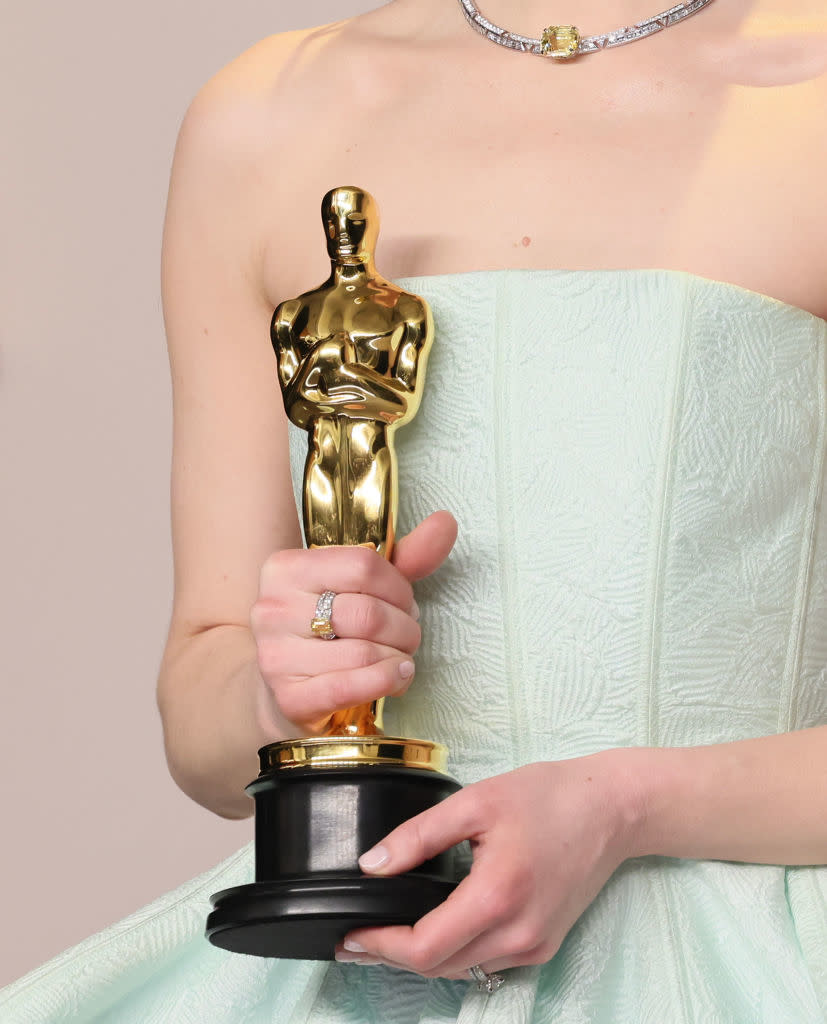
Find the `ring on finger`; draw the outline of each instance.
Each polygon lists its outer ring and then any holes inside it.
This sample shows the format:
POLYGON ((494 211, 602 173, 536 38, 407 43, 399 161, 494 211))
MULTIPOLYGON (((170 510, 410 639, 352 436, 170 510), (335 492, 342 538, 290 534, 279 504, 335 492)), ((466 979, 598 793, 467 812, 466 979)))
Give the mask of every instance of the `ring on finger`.
POLYGON ((472 980, 476 981, 478 990, 486 992, 490 994, 496 991, 504 984, 504 979, 500 974, 494 973, 487 973, 480 965, 476 965, 469 968, 468 971, 471 976, 472 980))
POLYGON ((326 590, 319 597, 316 605, 315 614, 310 624, 311 633, 324 640, 336 639, 337 635, 333 630, 330 618, 332 611, 333 601, 336 595, 334 591, 326 590))

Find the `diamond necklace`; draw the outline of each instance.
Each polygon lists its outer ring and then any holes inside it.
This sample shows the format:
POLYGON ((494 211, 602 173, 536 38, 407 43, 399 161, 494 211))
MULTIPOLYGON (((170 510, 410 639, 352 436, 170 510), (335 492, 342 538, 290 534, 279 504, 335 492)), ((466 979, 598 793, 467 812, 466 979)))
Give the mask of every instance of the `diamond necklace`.
POLYGON ((712 0, 689 0, 679 3, 656 15, 633 25, 620 28, 606 34, 581 37, 576 27, 572 25, 547 26, 540 39, 522 36, 508 31, 488 21, 478 10, 472 0, 459 0, 464 14, 473 27, 492 42, 521 51, 561 60, 632 42, 668 28, 703 9, 712 0))

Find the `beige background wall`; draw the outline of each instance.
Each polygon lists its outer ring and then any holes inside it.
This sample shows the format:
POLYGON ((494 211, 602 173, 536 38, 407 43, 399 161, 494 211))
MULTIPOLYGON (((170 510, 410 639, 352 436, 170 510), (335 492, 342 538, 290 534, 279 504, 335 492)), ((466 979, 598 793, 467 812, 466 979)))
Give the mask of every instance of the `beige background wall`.
POLYGON ((380 5, 380 0, 276 0, 270 3, 157 0, 127 7, 96 0, 29 0, 6 13, 0 46, 0 453, 3 492, 0 501, 0 811, 3 923, 0 945, 0 985, 219 860, 252 837, 252 825, 216 819, 179 793, 165 772, 153 687, 170 603, 170 561, 167 502, 170 416, 168 376, 159 301, 158 249, 169 167, 179 121, 193 93, 214 71, 259 38, 275 32, 340 19, 380 5))

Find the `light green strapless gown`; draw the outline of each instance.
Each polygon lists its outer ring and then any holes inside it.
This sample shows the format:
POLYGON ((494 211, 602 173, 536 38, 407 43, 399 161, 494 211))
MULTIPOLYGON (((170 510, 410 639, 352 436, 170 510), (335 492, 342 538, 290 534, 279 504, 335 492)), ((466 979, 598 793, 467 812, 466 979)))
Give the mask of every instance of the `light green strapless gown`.
MULTIPOLYGON (((399 432, 402 530, 435 508, 450 508, 461 524, 457 548, 444 568, 418 588, 424 639, 413 690, 387 710, 389 731, 445 741, 456 777, 466 783, 536 760, 568 758, 615 746, 708 744, 827 723, 827 510, 823 509, 827 323, 800 310, 735 287, 672 271, 532 272, 504 271, 406 279, 403 284, 432 303, 437 329, 423 405, 415 423, 399 432)), ((502 990, 486 997, 469 982, 431 981, 382 967, 263 960, 217 951, 202 938, 210 893, 252 878, 252 849, 247 847, 222 865, 61 956, 0 993, 2 1024, 448 1024, 707 1024, 823 1024, 827 1019, 827 870, 644 858, 622 864, 548 965, 511 971, 502 990)), ((294 464, 303 465, 305 436, 295 437, 294 464)))

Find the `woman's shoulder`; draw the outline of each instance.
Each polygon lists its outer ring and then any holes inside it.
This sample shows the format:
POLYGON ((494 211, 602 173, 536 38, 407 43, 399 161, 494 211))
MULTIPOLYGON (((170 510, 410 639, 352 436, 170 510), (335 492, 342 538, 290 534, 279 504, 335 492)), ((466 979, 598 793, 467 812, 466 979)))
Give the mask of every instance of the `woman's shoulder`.
POLYGON ((233 121, 240 115, 265 117, 272 128, 273 117, 301 117, 304 111, 319 110, 320 103, 344 111, 363 92, 382 63, 383 44, 390 45, 397 35, 394 18, 387 15, 385 7, 365 14, 308 28, 278 33, 265 37, 244 51, 210 77, 199 90, 189 107, 185 119, 198 120, 206 116, 220 120, 224 115, 233 121), (345 93, 336 92, 338 86, 349 87, 345 93))
MULTIPOLYGON (((339 176, 331 165, 332 154, 345 152, 353 138, 369 133, 373 115, 394 95, 404 94, 411 82, 405 55, 410 49, 392 5, 359 16, 314 27, 274 34, 261 39, 212 75, 197 92, 185 112, 178 137, 173 170, 173 187, 180 183, 189 192, 206 194, 207 205, 228 204, 242 217, 255 221, 250 211, 272 210, 280 190, 300 190, 309 175, 339 176)), ((278 204, 280 218, 290 217, 289 204, 278 204)))
POLYGON ((239 157, 237 145, 247 137, 253 142, 264 121, 271 125, 273 115, 294 108, 298 91, 296 79, 306 77, 308 64, 323 46, 325 38, 338 31, 338 24, 275 34, 260 40, 218 70, 200 87, 187 108, 181 127, 181 136, 185 139, 208 139, 211 135, 223 146, 232 143, 232 154, 239 157))
MULTIPOLYGON (((395 21, 380 10, 314 27, 270 35, 255 43, 213 74, 196 93, 185 112, 176 143, 170 186, 170 205, 182 217, 199 219, 214 233, 222 229, 237 239, 236 258, 243 260, 260 289, 268 278, 265 255, 275 239, 316 236, 318 199, 330 186, 355 176, 340 164, 355 138, 370 132, 376 109, 386 102, 390 88, 405 90, 406 84, 393 51, 402 35, 395 21)), ((291 264, 299 260, 293 244, 291 264)))

